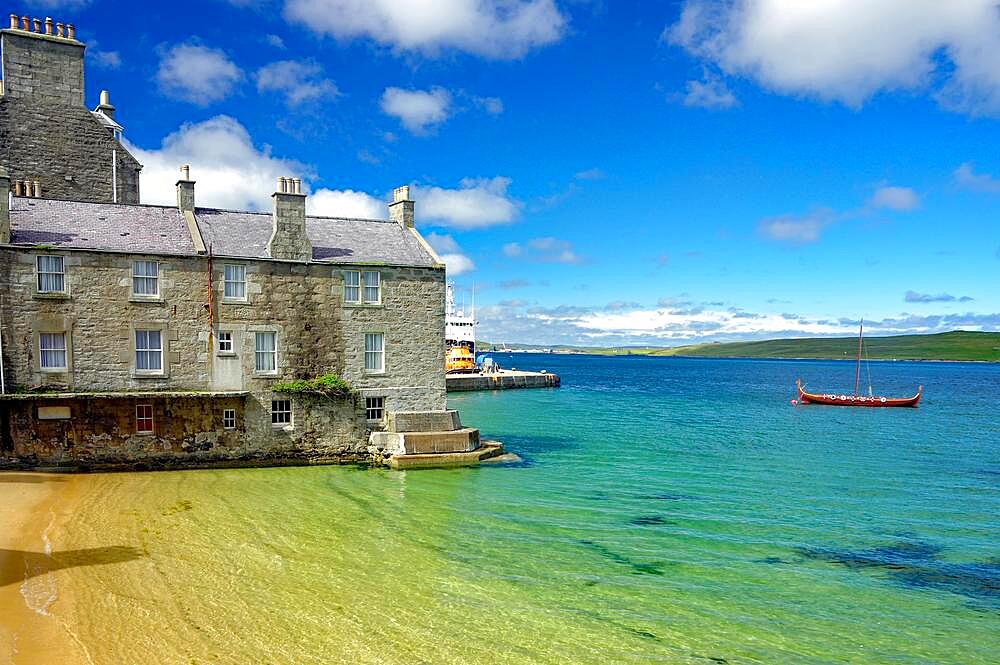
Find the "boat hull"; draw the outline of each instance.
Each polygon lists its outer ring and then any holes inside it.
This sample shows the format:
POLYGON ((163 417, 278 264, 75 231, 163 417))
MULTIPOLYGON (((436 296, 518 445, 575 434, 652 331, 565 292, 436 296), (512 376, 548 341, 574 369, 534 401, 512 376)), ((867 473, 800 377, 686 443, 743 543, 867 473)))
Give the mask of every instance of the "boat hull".
POLYGON ((807 392, 803 390, 799 382, 797 386, 800 404, 818 404, 834 406, 845 406, 878 408, 893 407, 908 407, 913 408, 917 407, 922 396, 922 386, 914 396, 903 398, 893 398, 881 396, 870 396, 838 394, 816 394, 807 392))

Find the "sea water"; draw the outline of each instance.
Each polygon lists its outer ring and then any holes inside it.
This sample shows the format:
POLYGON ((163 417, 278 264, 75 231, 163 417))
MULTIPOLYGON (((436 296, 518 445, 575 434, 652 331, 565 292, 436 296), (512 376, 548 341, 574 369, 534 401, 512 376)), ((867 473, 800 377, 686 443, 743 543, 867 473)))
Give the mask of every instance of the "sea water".
POLYGON ((908 396, 922 383, 926 394, 919 409, 873 409, 791 405, 796 377, 816 392, 853 391, 854 365, 847 362, 685 359, 679 358, 500 355, 501 365, 558 372, 562 388, 455 394, 449 400, 465 421, 519 455, 522 461, 470 469, 397 472, 353 467, 281 468, 94 475, 76 478, 78 498, 51 541, 61 568, 53 574, 69 601, 52 605, 97 663, 983 663, 1000 661, 1000 367, 975 364, 880 362, 871 364, 877 394, 908 396))

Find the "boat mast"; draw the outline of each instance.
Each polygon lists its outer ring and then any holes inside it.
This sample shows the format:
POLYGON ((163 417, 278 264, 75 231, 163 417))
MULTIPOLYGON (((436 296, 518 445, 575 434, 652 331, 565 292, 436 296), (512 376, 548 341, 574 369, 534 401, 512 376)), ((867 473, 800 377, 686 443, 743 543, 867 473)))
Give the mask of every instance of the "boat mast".
POLYGON ((859 329, 859 339, 856 368, 856 379, 854 396, 858 396, 859 392, 860 370, 861 355, 862 351, 863 329, 863 320, 862 318, 859 329))

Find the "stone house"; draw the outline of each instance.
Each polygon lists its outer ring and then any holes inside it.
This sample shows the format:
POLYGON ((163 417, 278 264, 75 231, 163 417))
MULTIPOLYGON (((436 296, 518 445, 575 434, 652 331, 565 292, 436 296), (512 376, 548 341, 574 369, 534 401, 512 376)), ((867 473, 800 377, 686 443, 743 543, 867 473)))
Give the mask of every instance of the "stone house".
MULTIPOLYGON (((140 205, 138 186, 139 165, 124 148, 106 93, 95 112, 83 107, 83 45, 74 39, 74 27, 11 16, 11 28, 0 31, 4 77, 0 108, 0 193, 0 246, 0 466, 154 467, 197 464, 380 460, 395 452, 391 436, 370 436, 405 421, 443 430, 459 430, 457 415, 447 411, 444 369, 445 265, 416 230, 408 186, 395 189, 387 221, 306 216, 306 197, 297 178, 279 178, 269 213, 198 207, 188 166, 181 169, 175 206, 140 205), (275 386, 334 374, 353 388, 347 395, 275 391, 275 386)), ((466 430, 466 449, 478 447, 478 431, 466 430)))

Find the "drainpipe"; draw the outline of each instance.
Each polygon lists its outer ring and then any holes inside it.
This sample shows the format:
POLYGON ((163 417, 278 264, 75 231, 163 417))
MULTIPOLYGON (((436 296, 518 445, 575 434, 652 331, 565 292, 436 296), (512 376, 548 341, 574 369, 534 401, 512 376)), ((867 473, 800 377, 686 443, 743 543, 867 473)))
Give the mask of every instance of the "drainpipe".
POLYGON ((5 394, 5 379, 4 374, 3 351, 3 323, 2 316, 4 300, 2 296, 0 296, 0 394, 5 394))
POLYGON ((116 149, 112 149, 112 173, 113 199, 113 203, 117 203, 117 153, 116 149))

